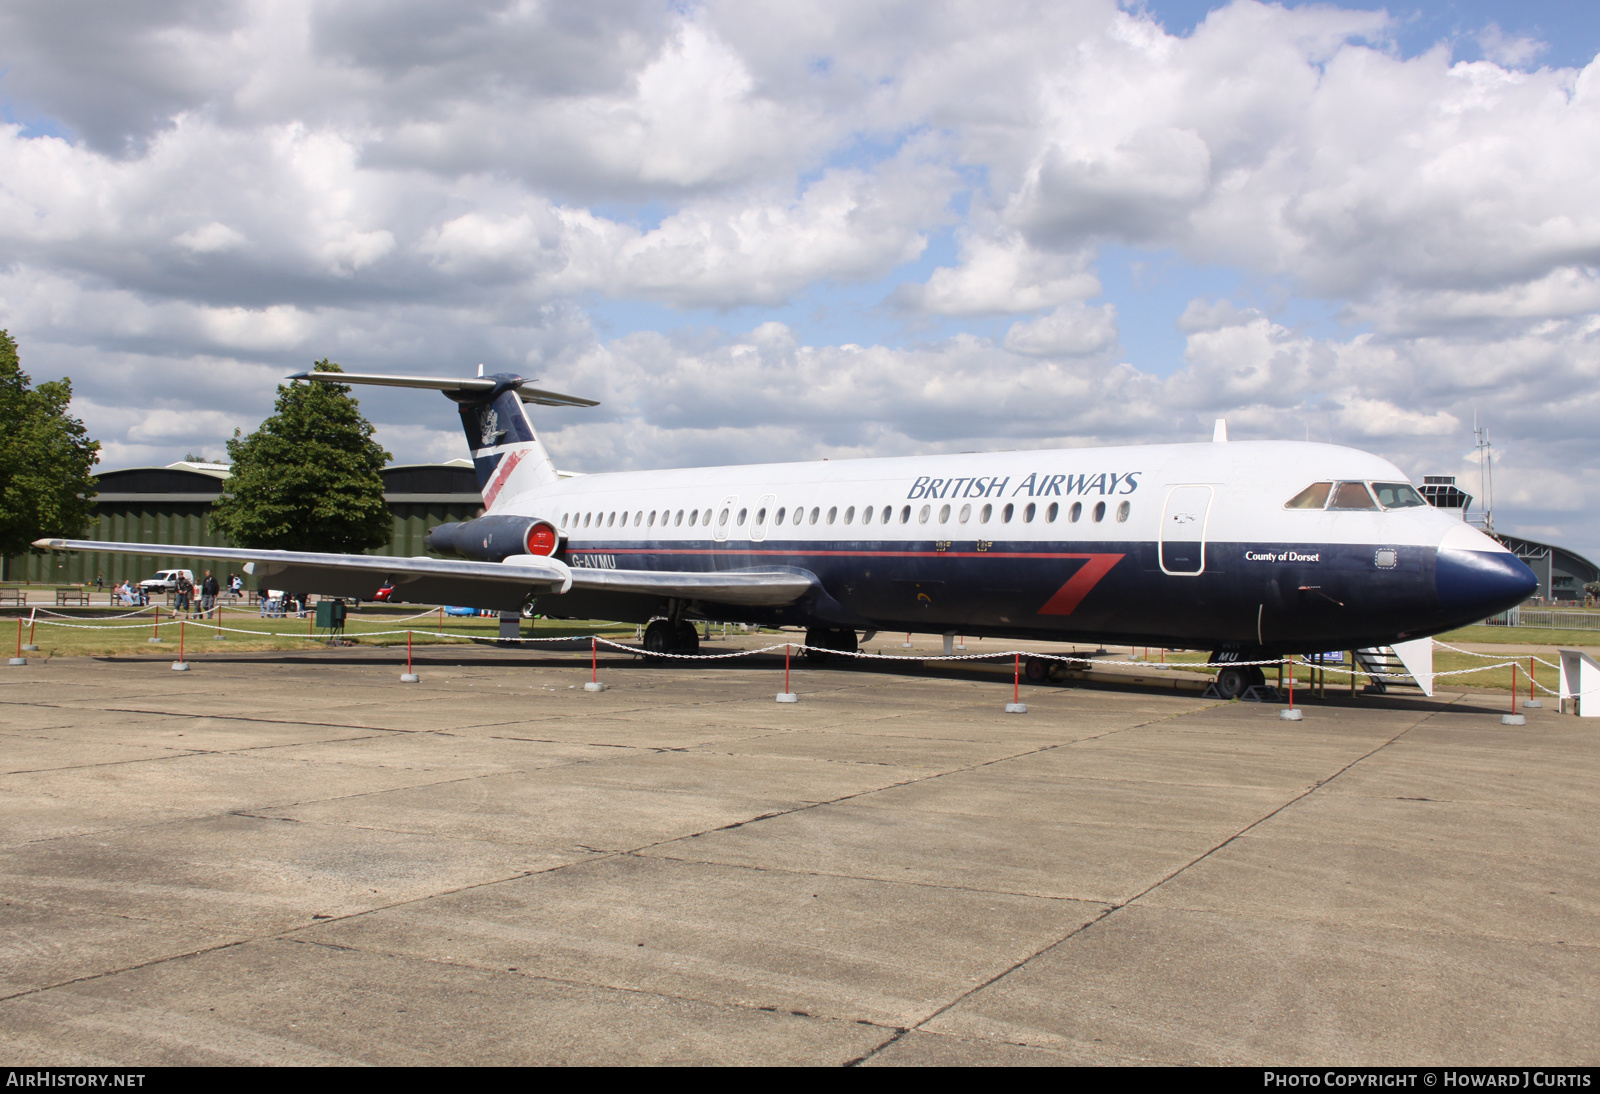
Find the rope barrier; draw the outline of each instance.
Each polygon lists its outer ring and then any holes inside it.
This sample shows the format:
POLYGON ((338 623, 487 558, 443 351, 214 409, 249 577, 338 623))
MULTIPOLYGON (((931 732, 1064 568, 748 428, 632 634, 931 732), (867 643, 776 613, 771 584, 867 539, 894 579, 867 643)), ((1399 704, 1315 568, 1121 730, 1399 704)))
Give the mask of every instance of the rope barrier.
MULTIPOLYGON (((655 659, 706 661, 734 659, 784 651, 803 652, 814 651, 841 657, 888 662, 975 662, 1024 657, 1079 666, 1151 667, 1138 661, 1012 649, 962 654, 889 654, 834 649, 791 642, 723 653, 654 653, 630 646, 598 634, 503 638, 476 633, 430 632, 407 629, 356 632, 363 639, 407 635, 481 643, 507 643, 536 644, 591 640, 596 650, 600 644, 618 652, 655 659)), ((1206 670, 1229 667, 1291 666, 1387 679, 1409 679, 1412 674, 1380 672, 1355 666, 1318 664, 1297 656, 1221 663, 1172 662, 1162 667, 1168 671, 1190 667, 1206 670)), ((217 625, 215 631, 265 638, 326 642, 329 636, 255 630, 217 625)), ((38 624, 68 629, 113 631, 143 629, 144 624, 116 625, 74 624, 39 618, 38 624)), ((1464 669, 1433 672, 1434 679, 1492 671, 1520 665, 1517 658, 1464 669)), ((168 620, 155 627, 180 626, 189 620, 168 620)), ((1537 683, 1539 690, 1554 697, 1558 691, 1537 683)), ((1473 653, 1440 643, 1435 644, 1454 652, 1473 653)), ((434 614, 433 609, 410 618, 434 614)), ((1552 668, 1558 667, 1539 659, 1540 663, 1552 668)), ((1473 654, 1484 658, 1496 655, 1473 654)))

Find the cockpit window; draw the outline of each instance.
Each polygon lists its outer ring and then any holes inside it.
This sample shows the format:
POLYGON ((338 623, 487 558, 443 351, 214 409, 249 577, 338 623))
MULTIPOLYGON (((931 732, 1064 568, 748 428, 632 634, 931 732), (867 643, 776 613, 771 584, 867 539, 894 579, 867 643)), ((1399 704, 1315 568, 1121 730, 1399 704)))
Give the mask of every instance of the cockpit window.
POLYGON ((1378 508, 1365 484, 1360 482, 1342 482, 1337 485, 1331 508, 1337 510, 1370 510, 1378 508))
POLYGON ((1306 488, 1285 504, 1285 509, 1324 509, 1333 486, 1332 482, 1317 482, 1306 488))
POLYGON ((1410 483, 1375 482, 1371 484, 1380 505, 1386 509, 1392 509, 1424 506, 1428 503, 1410 483))

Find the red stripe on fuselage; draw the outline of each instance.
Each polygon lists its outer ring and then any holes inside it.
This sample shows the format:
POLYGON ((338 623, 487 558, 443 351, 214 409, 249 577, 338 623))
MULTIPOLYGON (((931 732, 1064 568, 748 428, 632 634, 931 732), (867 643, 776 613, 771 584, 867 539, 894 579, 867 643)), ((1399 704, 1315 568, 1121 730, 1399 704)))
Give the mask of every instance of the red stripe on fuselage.
POLYGON ((1119 554, 1069 554, 1058 557, 1086 559, 1084 565, 1039 610, 1037 614, 1046 615, 1070 615, 1101 579, 1125 556, 1119 554))

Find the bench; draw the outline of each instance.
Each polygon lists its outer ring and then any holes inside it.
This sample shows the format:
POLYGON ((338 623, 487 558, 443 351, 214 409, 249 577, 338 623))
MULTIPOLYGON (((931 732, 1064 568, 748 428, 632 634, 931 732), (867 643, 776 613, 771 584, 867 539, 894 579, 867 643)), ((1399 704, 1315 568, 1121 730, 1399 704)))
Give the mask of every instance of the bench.
POLYGON ((19 589, 0 589, 0 605, 7 604, 14 604, 20 607, 26 605, 26 594, 19 589))
POLYGON ((56 606, 67 606, 71 605, 88 606, 90 602, 88 589, 83 587, 75 588, 56 588, 55 600, 56 606))

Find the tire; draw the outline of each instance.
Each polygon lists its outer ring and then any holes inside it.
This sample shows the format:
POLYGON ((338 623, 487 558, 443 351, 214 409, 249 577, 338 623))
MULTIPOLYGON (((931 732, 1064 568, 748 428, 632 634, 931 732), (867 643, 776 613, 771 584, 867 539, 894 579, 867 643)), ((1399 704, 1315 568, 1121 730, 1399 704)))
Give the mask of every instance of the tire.
POLYGON ((1246 669, 1235 667, 1226 667, 1219 670, 1216 680, 1216 688, 1222 698, 1230 700, 1239 697, 1249 685, 1249 676, 1246 669))
POLYGON ((674 644, 673 652, 684 655, 696 655, 699 651, 699 636, 693 624, 686 620, 679 620, 673 632, 674 644))
POLYGON ((660 655, 674 652, 674 635, 672 626, 667 620, 655 620, 648 624, 644 633, 643 645, 647 655, 660 655))
POLYGON ((813 629, 807 631, 805 643, 808 648, 804 651, 806 660, 811 664, 818 665, 826 663, 830 656, 828 650, 834 649, 834 645, 831 632, 821 629, 813 629))
POLYGON ((1023 673, 1030 683, 1041 684, 1048 680, 1050 669, 1050 663, 1040 658, 1030 657, 1023 662, 1023 673))

